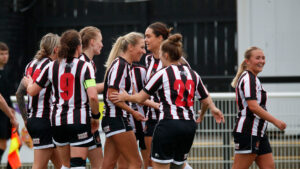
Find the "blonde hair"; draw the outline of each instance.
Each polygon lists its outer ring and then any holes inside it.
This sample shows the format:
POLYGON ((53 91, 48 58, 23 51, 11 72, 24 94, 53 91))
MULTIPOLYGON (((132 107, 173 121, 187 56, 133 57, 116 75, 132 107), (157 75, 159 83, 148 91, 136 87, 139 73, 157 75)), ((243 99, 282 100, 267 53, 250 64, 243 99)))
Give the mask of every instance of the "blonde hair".
POLYGON ((95 39, 98 33, 100 33, 101 35, 101 33, 100 29, 97 28, 93 26, 87 26, 80 30, 80 34, 82 41, 82 49, 85 49, 89 47, 89 43, 91 39, 95 39))
POLYGON ((247 65, 245 60, 249 60, 252 54, 252 51, 257 50, 262 50, 259 48, 254 46, 249 48, 245 51, 244 55, 244 59, 240 65, 236 74, 234 78, 231 83, 231 86, 234 88, 236 88, 236 86, 241 75, 247 68, 247 65))
POLYGON ((135 32, 131 32, 123 36, 120 36, 113 45, 107 60, 104 66, 106 67, 106 69, 104 78, 105 80, 108 70, 110 67, 112 63, 117 57, 118 56, 123 52, 123 53, 127 51, 128 45, 130 44, 134 46, 137 44, 139 39, 144 39, 144 35, 141 33, 135 32))
POLYGON ((55 47, 59 46, 60 40, 60 38, 57 34, 49 33, 45 35, 44 35, 41 40, 40 44, 40 48, 37 52, 35 56, 36 59, 40 60, 46 57, 48 57, 53 54, 55 47))

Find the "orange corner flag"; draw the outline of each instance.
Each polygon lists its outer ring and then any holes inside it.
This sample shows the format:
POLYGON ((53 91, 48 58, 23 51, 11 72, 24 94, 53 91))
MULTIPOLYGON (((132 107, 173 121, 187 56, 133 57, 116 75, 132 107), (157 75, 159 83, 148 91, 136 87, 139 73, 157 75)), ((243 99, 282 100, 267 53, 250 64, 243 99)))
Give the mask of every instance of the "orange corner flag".
POLYGON ((8 161, 10 165, 13 168, 11 169, 16 169, 20 167, 21 167, 21 163, 19 155, 19 148, 21 144, 20 138, 19 137, 18 132, 12 132, 16 130, 15 129, 14 127, 12 130, 11 138, 11 142, 8 155, 8 161))

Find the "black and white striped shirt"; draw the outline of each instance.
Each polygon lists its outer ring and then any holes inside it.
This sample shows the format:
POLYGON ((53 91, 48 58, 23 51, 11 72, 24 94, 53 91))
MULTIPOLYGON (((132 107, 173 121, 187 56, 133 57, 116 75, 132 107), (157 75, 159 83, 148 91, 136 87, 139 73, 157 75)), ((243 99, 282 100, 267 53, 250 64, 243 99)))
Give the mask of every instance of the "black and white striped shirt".
MULTIPOLYGON (((135 92, 137 93, 143 90, 145 83, 144 85, 146 74, 146 67, 136 64, 132 64, 131 70, 132 82, 135 92)), ((143 132, 145 127, 145 122, 135 120, 131 114, 130 116, 130 122, 131 126, 133 126, 135 133, 137 129, 138 130, 142 130, 137 132, 143 132), (142 128, 139 128, 140 127, 142 128)), ((135 111, 136 110, 146 117, 146 115, 148 108, 147 106, 143 106, 135 103, 132 103, 132 107, 135 111)))
MULTIPOLYGON (((27 110, 29 119, 30 118, 34 117, 37 118, 45 118, 50 119, 50 115, 52 103, 51 98, 51 84, 41 90, 38 95, 31 97, 33 96, 28 95, 28 110, 27 110)), ((31 76, 34 82, 35 82, 37 78, 41 72, 51 60, 51 59, 47 57, 40 60, 36 59, 32 60, 29 64, 28 63, 25 69, 25 76, 31 76)))
POLYGON ((172 65, 167 67, 160 70, 152 76, 144 88, 144 91, 151 95, 155 94, 157 91, 160 102, 160 109, 159 120, 164 119, 174 119, 191 120, 195 120, 195 114, 193 109, 194 101, 194 96, 201 100, 208 97, 208 93, 206 89, 201 80, 200 76, 194 71, 188 67, 184 65, 172 65))
POLYGON ((97 70, 96 66, 93 60, 88 57, 85 53, 82 53, 78 58, 81 60, 88 62, 91 64, 92 64, 92 65, 94 69, 94 71, 96 74, 97 70))
MULTIPOLYGON (((155 58, 154 55, 150 54, 145 57, 145 62, 147 70, 146 74, 145 83, 147 83, 152 76, 154 74, 159 70, 163 68, 162 62, 158 59, 155 58)), ((159 110, 157 110, 153 108, 149 108, 146 117, 149 119, 158 120, 159 114, 159 110)), ((150 99, 156 102, 159 102, 158 96, 154 95, 150 97, 150 99)))
MULTIPOLYGON (((130 69, 130 65, 125 59, 121 57, 117 57, 112 63, 109 69, 108 70, 104 83, 104 94, 103 94, 105 106, 105 112, 104 116, 113 117, 121 116, 127 118, 127 114, 128 115, 126 111, 114 105, 108 98, 108 88, 111 88, 116 89, 120 92, 121 92, 121 88, 125 89, 130 95, 132 92, 132 85, 130 69)), ((130 106, 128 102, 125 103, 130 106)))
MULTIPOLYGON (((83 53, 77 58, 80 60, 82 60, 89 63, 93 66, 95 73, 95 78, 96 76, 96 70, 97 72, 96 66, 93 60, 92 60, 84 53, 83 53)), ((92 117, 92 114, 91 109, 90 107, 89 112, 90 117, 92 117)))
POLYGON ((266 110, 267 93, 264 90, 259 80, 254 74, 249 71, 244 71, 239 79, 236 89, 236 99, 238 106, 239 112, 237 116, 235 128, 234 127, 234 132, 243 133, 250 135, 263 137, 265 133, 267 126, 267 121, 266 121, 258 116, 252 112, 250 110, 248 107, 247 100, 257 100, 257 102, 260 106, 266 110))
POLYGON ((71 62, 67 62, 65 58, 60 61, 55 61, 48 64, 37 79, 36 83, 42 87, 47 86, 48 83, 52 83, 52 96, 53 100, 52 121, 52 125, 58 126, 68 124, 90 124, 90 119, 88 114, 89 112, 89 102, 84 83, 87 80, 95 79, 95 75, 94 70, 91 64, 83 61, 76 58, 73 58, 71 62))

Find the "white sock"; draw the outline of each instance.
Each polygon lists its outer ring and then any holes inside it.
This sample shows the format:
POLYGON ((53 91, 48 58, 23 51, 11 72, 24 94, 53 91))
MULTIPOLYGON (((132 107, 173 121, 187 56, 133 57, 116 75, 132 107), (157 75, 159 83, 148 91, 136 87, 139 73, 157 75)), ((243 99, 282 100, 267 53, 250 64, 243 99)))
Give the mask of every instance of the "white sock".
POLYGON ((81 166, 79 167, 71 167, 71 169, 86 169, 86 167, 81 166))
POLYGON ((193 169, 186 161, 186 164, 184 168, 185 169, 193 169))
POLYGON ((62 165, 61 169, 71 169, 67 167, 66 167, 63 165, 62 165))
POLYGON ((149 165, 147 169, 154 169, 150 166, 149 165))

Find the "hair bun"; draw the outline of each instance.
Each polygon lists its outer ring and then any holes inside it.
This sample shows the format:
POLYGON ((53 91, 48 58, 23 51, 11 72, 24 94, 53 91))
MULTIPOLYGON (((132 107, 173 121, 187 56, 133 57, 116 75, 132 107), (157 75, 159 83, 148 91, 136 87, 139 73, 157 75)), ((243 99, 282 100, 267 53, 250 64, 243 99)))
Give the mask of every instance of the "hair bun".
POLYGON ((168 37, 168 41, 171 43, 181 46, 182 44, 182 35, 177 33, 175 34, 174 34, 168 37))

